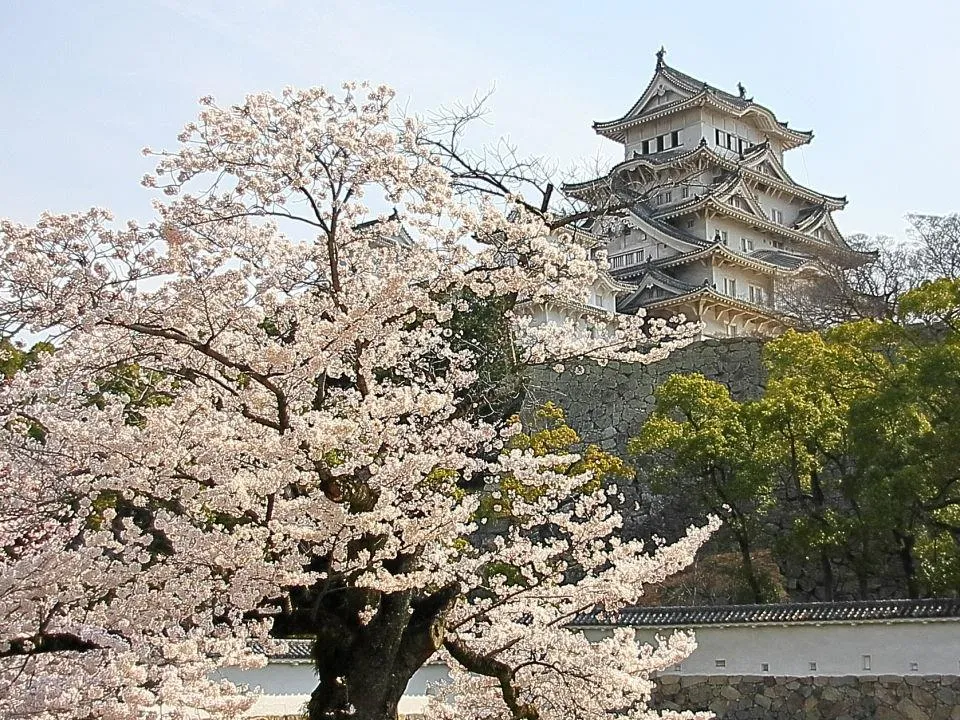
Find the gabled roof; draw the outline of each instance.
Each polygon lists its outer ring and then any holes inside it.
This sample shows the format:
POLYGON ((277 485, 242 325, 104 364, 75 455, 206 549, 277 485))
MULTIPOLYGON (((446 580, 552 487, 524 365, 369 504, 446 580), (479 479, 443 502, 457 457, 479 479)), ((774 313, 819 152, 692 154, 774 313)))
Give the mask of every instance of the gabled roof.
POLYGON ((742 625, 810 623, 845 623, 944 620, 960 620, 960 598, 941 599, 853 601, 839 602, 679 607, 635 607, 627 608, 612 616, 606 616, 595 613, 586 613, 579 616, 571 624, 575 627, 596 627, 621 626, 666 628, 671 627, 692 627, 710 625, 742 625))
MULTIPOLYGON (((812 262, 811 258, 779 250, 761 250, 746 254, 736 252, 718 241, 708 247, 650 261, 651 266, 657 268, 667 268, 681 266, 708 257, 720 257, 732 263, 763 272, 767 272, 792 274, 802 267, 812 262)), ((617 274, 619 278, 630 279, 642 272, 642 268, 633 268, 617 274)))
POLYGON ((631 283, 623 282, 621 278, 615 277, 609 270, 601 269, 598 273, 598 279, 618 296, 623 295, 636 289, 635 284, 631 283))
POLYGON ((655 74, 640 97, 624 115, 614 120, 593 123, 596 133, 622 142, 625 138, 625 129, 647 120, 657 118, 695 106, 709 105, 736 117, 754 117, 761 130, 779 137, 787 149, 808 143, 812 138, 812 132, 791 130, 787 123, 779 121, 772 111, 748 98, 742 93, 738 97, 668 66, 663 61, 662 53, 659 52, 655 74), (678 96, 662 105, 653 104, 655 99, 666 97, 668 93, 678 96))
POLYGON ((846 249, 851 249, 837 227, 830 213, 826 207, 820 206, 800 215, 794 225, 794 229, 805 234, 813 234, 822 229, 831 239, 834 243, 846 249))
POLYGON ((652 303, 642 301, 641 296, 648 290, 655 287, 664 291, 669 295, 668 299, 691 296, 705 289, 706 286, 686 283, 656 269, 649 263, 640 270, 640 277, 632 281, 635 287, 634 292, 617 302, 617 308, 619 312, 630 312, 640 307, 647 307, 652 303))
POLYGON ((652 262, 638 268, 618 275, 618 277, 624 278, 636 276, 631 282, 632 288, 636 293, 650 287, 657 287, 675 294, 684 294, 699 289, 702 285, 686 283, 658 270, 652 262))
POLYGON ((733 159, 717 152, 709 146, 704 138, 693 148, 677 148, 649 155, 637 155, 614 166, 608 175, 582 182, 562 185, 562 190, 571 196, 588 201, 591 196, 611 190, 613 186, 612 178, 638 168, 647 167, 654 171, 667 167, 700 161, 709 163, 731 173, 738 173, 751 184, 763 184, 832 210, 842 210, 847 204, 847 198, 826 195, 801 185, 791 178, 776 155, 770 148, 768 143, 759 144, 746 151, 741 159, 733 159), (764 164, 768 164, 773 173, 765 173, 761 169, 764 164))
POLYGON ((772 309, 755 304, 742 299, 730 297, 719 292, 714 288, 705 284, 683 293, 641 302, 635 302, 639 297, 640 293, 636 293, 617 305, 619 312, 630 312, 634 309, 641 307, 651 310, 655 309, 679 307, 697 301, 704 301, 711 304, 740 310, 787 326, 788 322, 782 315, 772 309))
POLYGON ((736 194, 742 179, 737 178, 736 182, 729 180, 721 182, 687 201, 655 212, 655 219, 664 220, 689 214, 705 208, 774 234, 837 252, 850 254, 855 252, 849 245, 836 227, 825 208, 821 208, 823 215, 816 214, 817 223, 807 217, 800 226, 788 227, 780 225, 767 218, 762 211, 758 214, 751 204, 748 209, 738 208, 727 201, 736 194), (830 239, 817 238, 811 234, 819 227, 819 222, 829 226, 830 239))
POLYGON ((733 173, 684 202, 651 211, 652 216, 658 219, 679 217, 700 208, 710 201, 719 206, 727 206, 731 209, 766 220, 766 215, 751 189, 746 186, 741 175, 737 173, 733 173), (735 206, 732 201, 736 197, 742 198, 746 207, 735 206))

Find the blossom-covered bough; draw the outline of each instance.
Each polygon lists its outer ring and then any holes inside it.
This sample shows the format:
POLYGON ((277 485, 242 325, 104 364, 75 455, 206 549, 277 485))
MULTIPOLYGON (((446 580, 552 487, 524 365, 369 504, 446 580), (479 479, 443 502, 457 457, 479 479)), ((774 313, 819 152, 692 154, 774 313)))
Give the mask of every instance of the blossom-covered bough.
POLYGON ((0 477, 0 713, 5 718, 236 717, 252 700, 215 673, 218 666, 257 666, 270 633, 316 638, 317 685, 308 709, 312 718, 390 718, 412 673, 439 651, 451 665, 454 684, 429 711, 440 718, 646 718, 652 672, 675 664, 693 648, 692 638, 679 634, 654 649, 638 645, 627 631, 595 644, 564 628, 576 614, 595 607, 611 611, 637 600, 646 586, 685 566, 713 527, 692 528, 677 544, 652 548, 616 539, 621 519, 587 470, 573 472, 575 455, 536 453, 510 446, 516 383, 503 381, 529 362, 553 362, 544 333, 554 333, 564 356, 640 359, 680 342, 668 329, 631 318, 600 332, 532 329, 509 321, 516 299, 580 295, 598 270, 574 234, 548 234, 545 215, 521 202, 469 201, 457 194, 447 167, 425 143, 417 121, 393 116, 389 89, 348 86, 340 96, 316 89, 250 96, 239 106, 219 107, 210 98, 172 152, 157 152, 158 168, 143 183, 164 190, 154 224, 115 226, 106 211, 43 216, 35 226, 0 223, 0 314, 7 334, 45 335, 57 348, 3 383, 0 477), (482 495, 503 484, 513 523, 500 534, 477 533, 482 495))

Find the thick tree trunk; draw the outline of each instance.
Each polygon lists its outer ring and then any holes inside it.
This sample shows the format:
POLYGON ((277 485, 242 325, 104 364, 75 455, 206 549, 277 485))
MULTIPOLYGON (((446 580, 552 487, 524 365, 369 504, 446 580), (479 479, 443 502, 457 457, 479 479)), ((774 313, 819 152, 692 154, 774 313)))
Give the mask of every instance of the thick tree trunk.
POLYGON ((445 632, 444 619, 459 594, 458 588, 448 587, 426 597, 418 596, 412 591, 381 595, 374 616, 365 624, 360 621, 357 604, 361 591, 347 588, 342 590, 344 603, 330 596, 316 612, 316 636, 314 660, 318 681, 307 707, 310 720, 396 720, 399 702, 408 682, 416 672, 442 644, 445 632))

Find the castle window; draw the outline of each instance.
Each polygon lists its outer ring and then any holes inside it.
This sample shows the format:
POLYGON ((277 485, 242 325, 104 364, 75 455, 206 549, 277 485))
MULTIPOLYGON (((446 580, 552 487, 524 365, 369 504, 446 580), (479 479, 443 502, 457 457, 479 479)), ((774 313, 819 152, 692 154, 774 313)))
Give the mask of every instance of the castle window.
POLYGON ((689 230, 689 228, 693 228, 695 223, 695 220, 691 218, 687 221, 686 226, 689 230))
POLYGON ((764 672, 769 672, 769 663, 761 663, 761 671, 764 672))
POLYGON ((774 248, 778 249, 782 249, 785 247, 784 246, 783 242, 779 241, 773 241, 772 244, 774 248))
POLYGON ((918 672, 919 670, 919 664, 917 661, 914 661, 910 662, 910 671, 913 672, 918 672))
POLYGON ((686 200, 689 196, 690 189, 686 186, 685 186, 681 188, 681 198, 686 200))
POLYGON ((718 668, 725 668, 726 666, 726 660, 724 659, 716 659, 715 662, 715 667, 718 668))
POLYGON ((723 287, 724 285, 724 294, 730 297, 736 297, 737 293, 736 286, 736 280, 732 278, 724 278, 723 287))
POLYGON ((660 152, 664 150, 664 142, 665 136, 661 135, 656 138, 657 144, 657 152, 660 152))
POLYGON ((754 248, 754 244, 752 239, 744 237, 741 237, 741 250, 744 252, 751 252, 754 248))
POLYGON ((750 145, 742 138, 738 138, 738 149, 740 154, 743 154, 745 149, 750 145))
POLYGON ((773 222, 779 225, 783 225, 783 215, 781 210, 774 208, 771 212, 773 222))
POLYGON ((672 147, 677 147, 680 145, 679 136, 679 131, 671 131, 671 143, 672 147))
POLYGON ((871 670, 871 655, 862 655, 862 670, 871 670))
POLYGON ((721 230, 720 235, 722 242, 724 246, 728 246, 729 245, 728 240, 728 232, 725 230, 721 230))
POLYGON ((664 194, 664 203, 668 203, 672 202, 672 191, 666 191, 664 194))
POLYGON ((763 304, 763 288, 758 286, 752 285, 748 285, 748 293, 750 302, 756 304, 763 304))
POLYGON ((729 337, 737 337, 739 334, 739 330, 738 326, 729 323, 726 327, 726 332, 729 337))
POLYGON ((650 142, 649 140, 645 140, 643 141, 642 142, 642 155, 646 155, 650 153, 650 142))
POLYGON ((809 670, 812 671, 816 671, 817 669, 817 664, 815 661, 811 661, 810 663, 809 661, 809 670))
POLYGON ((720 130, 715 128, 715 142, 717 146, 721 146, 725 143, 722 140, 722 136, 726 134, 720 130))

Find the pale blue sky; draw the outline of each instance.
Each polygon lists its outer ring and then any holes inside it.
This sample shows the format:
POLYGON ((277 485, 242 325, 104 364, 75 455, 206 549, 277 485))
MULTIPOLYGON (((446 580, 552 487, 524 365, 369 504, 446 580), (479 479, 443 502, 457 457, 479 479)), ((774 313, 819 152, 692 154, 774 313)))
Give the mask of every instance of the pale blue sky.
POLYGON ((619 147, 594 135, 590 122, 618 117, 641 94, 654 68, 654 51, 664 44, 670 65, 734 92, 737 82, 794 128, 815 130, 813 145, 788 153, 787 166, 797 180, 830 194, 846 194, 852 202, 836 219, 844 232, 901 234, 907 211, 942 213, 960 210, 957 74, 960 69, 960 4, 952 0, 848 0, 633 2, 555 0, 551 2, 425 0, 421 2, 182 0, 0 0, 0 215, 30 222, 42 210, 66 211, 102 204, 123 217, 148 217, 150 194, 137 183, 150 164, 138 151, 144 146, 172 146, 178 129, 196 113, 196 98, 208 93, 229 102, 250 91, 368 79, 393 85, 415 110, 429 109, 494 87, 492 127, 530 153, 547 155, 565 167, 603 152, 612 158, 619 147))

